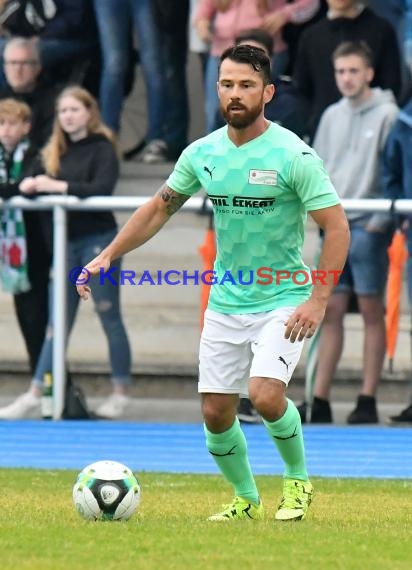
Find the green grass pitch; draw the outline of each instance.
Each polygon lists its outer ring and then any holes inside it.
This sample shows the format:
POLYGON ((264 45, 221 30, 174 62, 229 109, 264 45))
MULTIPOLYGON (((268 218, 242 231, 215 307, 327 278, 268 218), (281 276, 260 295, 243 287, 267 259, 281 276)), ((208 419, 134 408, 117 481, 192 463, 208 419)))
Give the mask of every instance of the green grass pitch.
POLYGON ((238 521, 227 523, 209 523, 206 518, 231 499, 231 489, 220 476, 182 474, 140 473, 138 477, 142 488, 142 500, 138 512, 127 522, 88 522, 81 519, 72 505, 71 493, 76 475, 73 471, 46 470, 2 469, 0 473, 0 537, 2 570, 88 570, 92 569, 117 570, 201 570, 205 569, 224 570, 268 569, 307 570, 410 570, 412 566, 412 481, 335 479, 314 478, 315 496, 308 519, 298 523, 274 523, 274 516, 281 489, 280 477, 259 476, 257 480, 266 510, 266 519, 260 522, 238 521))

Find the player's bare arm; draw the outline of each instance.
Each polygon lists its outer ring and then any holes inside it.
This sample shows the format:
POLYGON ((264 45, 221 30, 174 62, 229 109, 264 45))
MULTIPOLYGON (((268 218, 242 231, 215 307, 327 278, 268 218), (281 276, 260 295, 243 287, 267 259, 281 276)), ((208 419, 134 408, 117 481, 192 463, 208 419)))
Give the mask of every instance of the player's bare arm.
POLYGON ((322 280, 315 280, 312 293, 309 299, 295 310, 286 323, 285 336, 293 342, 297 340, 301 341, 305 338, 311 338, 324 317, 328 300, 336 283, 337 278, 345 263, 349 247, 350 237, 349 227, 345 213, 341 205, 331 207, 309 212, 312 218, 324 232, 324 241, 317 270, 325 276, 322 280))
MULTIPOLYGON (((84 269, 88 272, 90 276, 99 274, 101 267, 107 272, 112 261, 139 247, 153 237, 171 217, 190 197, 179 193, 164 185, 147 203, 137 209, 112 241, 99 255, 86 265, 84 269)), ((78 293, 82 298, 86 300, 91 289, 85 284, 78 284, 77 289, 78 293)))

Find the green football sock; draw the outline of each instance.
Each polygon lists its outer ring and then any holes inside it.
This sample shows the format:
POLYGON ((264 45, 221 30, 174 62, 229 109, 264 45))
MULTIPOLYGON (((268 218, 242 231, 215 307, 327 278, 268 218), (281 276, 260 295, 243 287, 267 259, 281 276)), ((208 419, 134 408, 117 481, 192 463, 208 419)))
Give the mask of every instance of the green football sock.
POLYGON ((279 452, 285 464, 284 477, 306 481, 308 477, 306 466, 305 453, 300 415, 296 407, 292 401, 287 398, 287 407, 283 416, 274 422, 270 422, 263 419, 264 424, 271 437, 275 442, 279 452))
POLYGON ((211 433, 204 424, 204 429, 206 437, 206 446, 224 476, 229 483, 233 485, 235 494, 256 504, 260 502, 259 495, 251 469, 247 454, 247 445, 246 440, 237 418, 232 426, 226 431, 219 434, 211 433))

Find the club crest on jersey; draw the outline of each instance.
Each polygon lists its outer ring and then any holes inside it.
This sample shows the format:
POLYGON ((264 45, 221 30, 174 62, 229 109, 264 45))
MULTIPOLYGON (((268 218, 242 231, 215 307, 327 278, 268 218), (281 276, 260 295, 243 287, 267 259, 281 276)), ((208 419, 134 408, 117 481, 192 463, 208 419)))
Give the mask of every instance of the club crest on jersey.
POLYGON ((248 183, 254 185, 258 185, 277 186, 278 172, 274 170, 259 170, 253 169, 249 171, 249 176, 248 183))

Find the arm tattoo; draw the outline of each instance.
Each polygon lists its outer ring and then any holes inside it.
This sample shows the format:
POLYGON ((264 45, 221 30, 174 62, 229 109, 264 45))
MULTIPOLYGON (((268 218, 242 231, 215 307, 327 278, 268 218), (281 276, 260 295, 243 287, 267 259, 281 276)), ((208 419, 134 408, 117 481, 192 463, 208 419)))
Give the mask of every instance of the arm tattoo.
POLYGON ((159 189, 158 193, 163 201, 167 204, 166 209, 168 215, 171 216, 180 209, 183 204, 188 200, 190 196, 186 195, 176 192, 167 186, 163 186, 163 187, 159 189))

